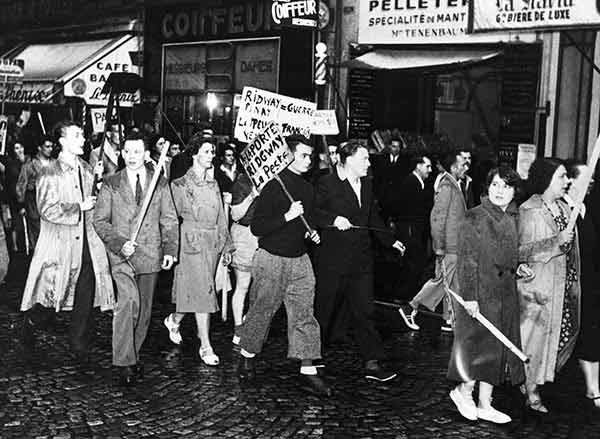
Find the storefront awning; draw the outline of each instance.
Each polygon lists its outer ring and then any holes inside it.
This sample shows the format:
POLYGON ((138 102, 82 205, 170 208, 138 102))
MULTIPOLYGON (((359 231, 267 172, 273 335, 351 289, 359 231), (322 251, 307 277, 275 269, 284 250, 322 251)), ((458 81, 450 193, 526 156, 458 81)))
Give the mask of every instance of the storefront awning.
MULTIPOLYGON (((125 46, 134 53, 139 45, 132 46, 131 41, 136 40, 136 36, 126 35, 117 38, 46 44, 32 44, 12 50, 8 55, 12 58, 24 60, 24 74, 21 84, 13 86, 5 91, 7 102, 24 103, 41 103, 46 102, 56 93, 52 91, 58 89, 76 78, 96 63, 104 59, 112 59, 115 52, 125 46)), ((131 65, 131 61, 127 55, 125 61, 131 65)), ((123 68, 124 62, 118 62, 119 68, 123 68)))
POLYGON ((463 65, 477 63, 489 60, 503 53, 497 50, 405 50, 383 49, 377 49, 358 57, 345 63, 345 66, 351 69, 390 70, 418 69, 442 67, 457 67, 463 65))

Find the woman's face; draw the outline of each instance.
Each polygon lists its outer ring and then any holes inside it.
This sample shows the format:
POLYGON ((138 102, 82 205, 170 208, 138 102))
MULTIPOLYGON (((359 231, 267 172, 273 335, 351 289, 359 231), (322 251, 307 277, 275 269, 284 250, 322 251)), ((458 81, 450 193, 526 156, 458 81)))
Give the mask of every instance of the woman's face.
POLYGON ((568 178, 566 168, 561 164, 555 171, 548 187, 545 192, 553 199, 558 199, 564 196, 566 193, 569 185, 570 179, 568 178))
POLYGON ((24 158, 24 149, 23 145, 19 143, 15 143, 14 146, 14 153, 16 157, 20 159, 24 158))
POLYGON ((215 148, 213 144, 206 142, 201 145, 198 151, 198 153, 193 157, 198 166, 205 169, 211 168, 213 164, 213 160, 215 156, 215 148))
POLYGON ((488 194, 490 202, 495 205, 503 209, 507 207, 514 198, 515 188, 506 184, 506 183, 497 173, 493 178, 488 189, 488 194))

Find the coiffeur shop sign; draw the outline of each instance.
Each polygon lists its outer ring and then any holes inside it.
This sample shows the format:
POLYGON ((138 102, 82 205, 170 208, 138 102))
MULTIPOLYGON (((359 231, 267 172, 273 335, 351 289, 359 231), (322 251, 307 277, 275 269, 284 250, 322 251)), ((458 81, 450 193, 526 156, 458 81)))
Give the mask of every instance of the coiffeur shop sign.
POLYGON ((162 15, 160 10, 150 10, 150 22, 158 18, 160 21, 159 25, 163 41, 190 41, 205 38, 225 37, 248 33, 265 32, 271 30, 274 24, 271 17, 271 0, 254 0, 222 6, 203 7, 193 8, 188 5, 180 8, 169 7, 162 15))
POLYGON ((467 34, 468 24, 469 0, 360 0, 359 5, 359 28, 358 43, 363 44, 413 44, 494 42, 506 39, 506 35, 497 35, 475 36, 467 34))
MULTIPOLYGON (((105 56, 92 64, 72 78, 65 84, 64 92, 65 96, 71 96, 83 98, 88 105, 97 105, 106 106, 108 103, 108 95, 101 92, 109 75, 114 72, 120 72, 139 73, 139 67, 132 64, 130 52, 137 53, 139 49, 138 39, 135 37, 131 37, 105 56)), ((129 107, 140 102, 140 92, 134 93, 122 93, 119 98, 119 105, 125 107, 129 107)))
POLYGON ((595 0, 473 0, 473 31, 506 30, 517 29, 577 27, 597 26, 600 22, 600 3, 595 0))

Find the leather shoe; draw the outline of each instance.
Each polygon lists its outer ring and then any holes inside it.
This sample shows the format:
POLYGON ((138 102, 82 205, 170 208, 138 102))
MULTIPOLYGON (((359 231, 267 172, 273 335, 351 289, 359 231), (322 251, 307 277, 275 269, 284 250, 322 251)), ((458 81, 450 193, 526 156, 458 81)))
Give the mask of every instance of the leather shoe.
POLYGON ((144 377, 144 371, 145 373, 144 365, 141 363, 139 363, 133 366, 135 374, 136 379, 138 380, 142 380, 144 377))
POLYGON ((25 316, 23 320, 22 329, 22 333, 21 335, 23 347, 27 350, 33 350, 35 343, 35 325, 28 316, 25 316))
POLYGON ((253 380, 256 376, 255 365, 255 358, 249 358, 241 356, 238 367, 238 374, 241 379, 253 380))
POLYGON ((332 395, 332 390, 330 386, 321 378, 317 375, 312 375, 300 374, 300 385, 301 389, 308 392, 318 396, 331 397, 332 395))
POLYGON ((136 374, 134 370, 135 366, 126 366, 120 368, 120 378, 119 382, 121 386, 130 387, 136 384, 136 374))

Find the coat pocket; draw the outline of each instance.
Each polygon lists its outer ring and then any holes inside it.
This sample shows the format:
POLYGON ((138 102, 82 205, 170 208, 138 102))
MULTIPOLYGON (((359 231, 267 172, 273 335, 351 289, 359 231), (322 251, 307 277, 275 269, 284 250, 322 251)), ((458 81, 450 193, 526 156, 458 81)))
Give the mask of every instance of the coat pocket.
POLYGON ((182 251, 187 254, 197 254, 205 249, 205 240, 200 232, 196 231, 186 231, 183 235, 182 251))

